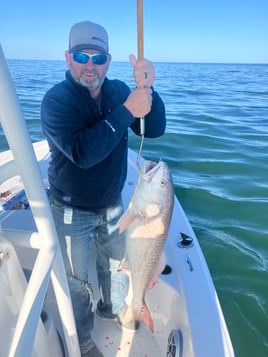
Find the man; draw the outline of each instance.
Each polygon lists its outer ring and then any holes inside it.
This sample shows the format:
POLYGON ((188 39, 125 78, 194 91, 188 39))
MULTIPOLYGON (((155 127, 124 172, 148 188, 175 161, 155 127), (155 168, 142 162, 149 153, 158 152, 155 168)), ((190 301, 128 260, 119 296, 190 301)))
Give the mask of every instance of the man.
POLYGON ((80 347, 82 356, 103 356, 91 338, 90 332, 93 327, 93 299, 92 288, 88 281, 88 271, 92 241, 96 248, 96 265, 100 296, 96 309, 96 314, 99 318, 118 322, 118 315, 123 310, 126 293, 126 282, 123 273, 118 272, 118 265, 124 256, 125 246, 125 238, 112 228, 122 214, 121 192, 125 182, 127 169, 128 127, 139 136, 140 130, 140 117, 145 117, 145 137, 158 137, 164 133, 166 122, 164 105, 158 94, 153 90, 154 70, 152 63, 146 60, 137 60, 132 54, 130 58, 137 87, 132 92, 126 84, 118 80, 109 80, 106 76, 111 60, 108 47, 108 36, 106 30, 101 26, 88 21, 75 24, 71 29, 69 36, 69 49, 65 54, 68 69, 65 80, 48 91, 44 97, 41 109, 42 130, 47 138, 51 153, 51 160, 48 173, 49 177, 52 209, 59 238, 69 284, 80 347))

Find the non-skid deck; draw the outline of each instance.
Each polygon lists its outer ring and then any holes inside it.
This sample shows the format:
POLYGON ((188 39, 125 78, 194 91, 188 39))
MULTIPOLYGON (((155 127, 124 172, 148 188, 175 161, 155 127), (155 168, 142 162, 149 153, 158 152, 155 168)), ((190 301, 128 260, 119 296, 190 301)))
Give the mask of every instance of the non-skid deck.
POLYGON ((152 334, 147 328, 142 325, 135 331, 128 331, 119 327, 119 326, 112 322, 101 321, 97 317, 95 320, 95 325, 92 336, 95 342, 105 357, 115 356, 120 357, 130 356, 137 357, 162 357, 161 350, 159 344, 159 338, 157 334, 152 334))
POLYGON ((152 318, 154 326, 154 331, 153 333, 141 323, 138 329, 135 331, 126 330, 115 323, 101 320, 96 316, 92 336, 95 342, 103 353, 105 357, 167 357, 168 341, 171 331, 178 329, 185 319, 183 312, 178 310, 178 306, 181 306, 181 298, 179 292, 171 287, 168 281, 173 279, 172 275, 162 275, 161 278, 154 288, 146 291, 146 302, 152 318))

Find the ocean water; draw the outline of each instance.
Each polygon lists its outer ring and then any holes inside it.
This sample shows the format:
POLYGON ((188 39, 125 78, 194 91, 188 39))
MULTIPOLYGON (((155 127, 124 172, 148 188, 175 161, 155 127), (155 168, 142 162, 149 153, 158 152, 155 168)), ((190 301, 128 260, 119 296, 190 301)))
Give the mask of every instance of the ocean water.
MULTIPOLYGON (((261 357, 268 356, 268 166, 268 65, 155 63, 156 73, 155 88, 161 95, 166 105, 167 123, 167 131, 163 137, 155 139, 144 139, 143 156, 148 159, 157 160, 161 158, 167 162, 172 172, 176 193, 197 235, 205 256, 220 300, 234 348, 237 357, 261 357)), ((65 66, 64 61, 20 61, 10 60, 8 63, 32 140, 37 141, 43 138, 40 128, 40 103, 44 94, 51 86, 64 78, 65 66)), ((111 66, 108 77, 121 79, 134 86, 131 66, 127 63, 114 62, 111 66)), ((8 146, 0 126, 0 151, 6 150, 8 146)), ((139 139, 130 133, 130 146, 138 151, 139 139)))

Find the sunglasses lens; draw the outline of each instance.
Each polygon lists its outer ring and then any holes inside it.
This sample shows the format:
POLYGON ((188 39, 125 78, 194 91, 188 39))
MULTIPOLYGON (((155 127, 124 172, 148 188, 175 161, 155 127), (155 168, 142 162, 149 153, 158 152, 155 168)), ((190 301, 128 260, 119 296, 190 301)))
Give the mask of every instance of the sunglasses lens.
POLYGON ((105 54, 95 54, 97 55, 93 55, 92 58, 93 63, 97 65, 102 65, 106 63, 108 56, 105 54))
POLYGON ((106 54, 96 54, 91 56, 85 53, 79 52, 80 53, 76 52, 78 53, 73 53, 72 56, 74 61, 80 64, 87 64, 91 57, 93 63, 96 65, 102 65, 106 63, 107 61, 108 55, 106 54))
POLYGON ((81 52, 82 53, 74 53, 72 54, 73 58, 74 61, 81 64, 86 64, 89 60, 90 57, 86 54, 81 52))

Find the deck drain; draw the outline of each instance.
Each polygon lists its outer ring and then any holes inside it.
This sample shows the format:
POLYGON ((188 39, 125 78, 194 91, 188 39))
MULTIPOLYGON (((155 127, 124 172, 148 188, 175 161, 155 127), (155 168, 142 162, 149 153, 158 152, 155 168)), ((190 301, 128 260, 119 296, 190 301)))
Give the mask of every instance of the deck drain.
POLYGON ((168 265, 166 265, 164 269, 161 273, 163 275, 168 275, 172 272, 172 268, 168 265))
POLYGON ((180 330, 172 330, 169 335, 168 340, 167 352, 166 357, 182 357, 182 343, 183 339, 182 338, 182 334, 180 330))

